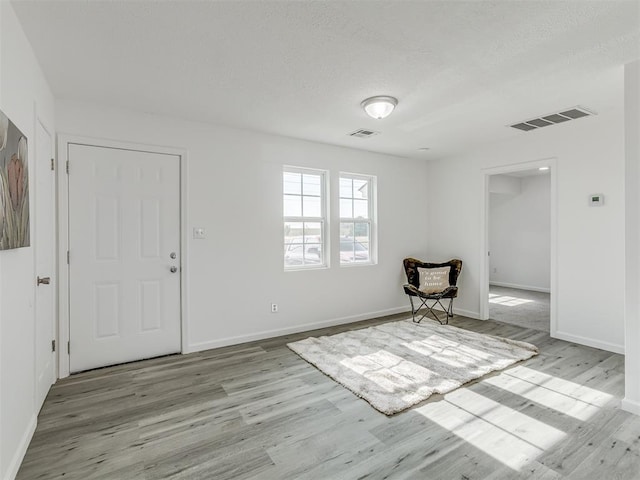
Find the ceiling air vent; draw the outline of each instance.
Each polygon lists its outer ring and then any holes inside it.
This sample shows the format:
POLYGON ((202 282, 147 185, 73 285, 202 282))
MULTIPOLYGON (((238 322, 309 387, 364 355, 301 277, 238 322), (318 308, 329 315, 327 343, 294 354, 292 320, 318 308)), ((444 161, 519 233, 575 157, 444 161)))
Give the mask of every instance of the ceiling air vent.
POLYGON ((510 125, 513 128, 524 131, 528 131, 576 119, 587 116, 595 115, 595 113, 581 107, 575 107, 563 111, 542 116, 538 118, 531 119, 526 121, 510 125))
POLYGON ((359 129, 349 134, 349 136, 361 138, 367 138, 376 135, 377 135, 381 132, 379 132, 363 129, 359 129))

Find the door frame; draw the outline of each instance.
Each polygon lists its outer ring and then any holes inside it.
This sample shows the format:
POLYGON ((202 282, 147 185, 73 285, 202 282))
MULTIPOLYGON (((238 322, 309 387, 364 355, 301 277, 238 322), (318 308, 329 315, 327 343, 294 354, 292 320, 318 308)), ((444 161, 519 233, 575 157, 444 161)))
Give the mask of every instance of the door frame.
POLYGON ((480 319, 489 320, 489 276, 490 272, 489 257, 489 229, 490 201, 489 180, 492 175, 511 173, 547 166, 550 170, 550 299, 550 337, 556 337, 557 329, 557 288, 558 284, 557 271, 557 165, 557 157, 553 157, 538 160, 495 167, 485 168, 481 170, 483 186, 483 200, 481 218, 482 232, 480 244, 480 263, 479 267, 480 279, 480 319))
MULTIPOLYGON (((49 134, 51 142, 51 150, 49 154, 54 163, 53 181, 53 198, 54 204, 51 210, 54 215, 53 222, 53 244, 51 248, 52 262, 52 270, 50 274, 53 280, 52 309, 52 339, 59 345, 59 336, 58 332, 59 318, 58 274, 59 268, 57 252, 58 248, 58 224, 56 219, 58 196, 57 173, 58 165, 56 161, 56 135, 51 123, 40 111, 36 102, 34 104, 34 143, 37 142, 37 136, 38 124, 49 134)), ((37 398, 38 386, 36 354, 38 335, 37 331, 38 317, 37 287, 34 291, 34 385, 35 398, 37 398)), ((56 345, 56 351, 52 352, 53 360, 51 386, 59 377, 59 349, 56 345)), ((38 214, 35 210, 39 202, 34 201, 34 225, 32 243, 37 236, 38 224, 38 214)), ((34 280, 42 272, 38 272, 38 260, 36 248, 34 250, 34 280)), ((37 168, 34 164, 34 187, 37 182, 37 168)), ((37 145, 33 150, 34 159, 36 160, 37 145)), ((34 189, 35 201, 39 193, 34 189)))
POLYGON ((69 156, 69 145, 75 144, 89 146, 137 151, 160 154, 176 155, 179 159, 180 223, 180 256, 181 260, 180 281, 180 295, 181 353, 188 353, 188 281, 189 247, 187 231, 188 219, 187 197, 188 187, 187 179, 188 167, 187 150, 181 148, 152 145, 66 134, 59 134, 57 143, 58 151, 59 167, 57 172, 58 178, 58 227, 59 303, 59 351, 58 374, 60 379, 70 375, 70 356, 67 348, 70 336, 70 306, 69 302, 70 288, 69 266, 67 262, 67 252, 69 248, 69 178, 67 174, 66 167, 69 156))

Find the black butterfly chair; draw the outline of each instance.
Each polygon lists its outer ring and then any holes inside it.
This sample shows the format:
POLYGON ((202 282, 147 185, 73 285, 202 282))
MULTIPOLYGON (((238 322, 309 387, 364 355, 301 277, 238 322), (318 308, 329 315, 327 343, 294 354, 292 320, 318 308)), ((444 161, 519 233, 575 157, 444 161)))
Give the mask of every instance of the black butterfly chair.
POLYGON ((431 263, 425 262, 412 258, 404 258, 403 263, 408 283, 403 286, 405 292, 409 297, 411 305, 411 309, 414 322, 419 323, 426 316, 430 313, 441 324, 448 324, 449 317, 453 317, 453 299, 457 297, 458 289, 456 285, 462 268, 462 261, 458 259, 453 259, 447 262, 441 263, 431 263), (439 292, 431 293, 426 293, 420 290, 420 276, 418 268, 423 268, 427 269, 447 267, 450 266, 449 275, 449 286, 439 292), (437 305, 446 314, 444 323, 438 314, 434 309, 437 305), (416 310, 413 298, 419 299, 421 303, 416 310), (426 310, 416 321, 416 316, 422 309, 426 310), (448 299, 449 303, 446 309, 441 302, 448 299), (427 302, 434 301, 431 305, 427 302))

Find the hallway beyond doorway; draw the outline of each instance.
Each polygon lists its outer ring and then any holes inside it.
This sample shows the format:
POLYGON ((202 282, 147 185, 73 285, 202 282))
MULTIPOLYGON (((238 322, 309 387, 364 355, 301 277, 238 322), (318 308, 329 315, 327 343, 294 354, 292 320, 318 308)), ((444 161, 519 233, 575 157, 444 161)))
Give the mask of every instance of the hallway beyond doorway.
POLYGON ((550 332, 550 293, 545 293, 490 285, 489 292, 489 315, 490 319, 527 328, 550 332))

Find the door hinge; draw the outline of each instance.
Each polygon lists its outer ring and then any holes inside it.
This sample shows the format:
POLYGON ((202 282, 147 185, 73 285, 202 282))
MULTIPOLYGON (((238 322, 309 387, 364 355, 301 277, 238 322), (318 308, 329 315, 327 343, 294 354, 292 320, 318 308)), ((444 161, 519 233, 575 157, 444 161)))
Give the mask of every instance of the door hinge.
POLYGON ((56 342, 55 340, 56 339, 52 340, 51 344, 52 350, 52 352, 55 352, 56 350, 56 342))
POLYGON ((66 163, 66 173, 69 174, 69 160, 67 160, 66 163))
POLYGON ((71 251, 67 250, 67 256, 66 254, 67 260, 67 264, 70 264, 70 252, 71 251))
POLYGON ((52 171, 55 170, 55 162, 54 158, 51 158, 51 169, 52 171))
POLYGON ((70 342, 67 342, 67 351, 69 355, 70 353, 70 342))

